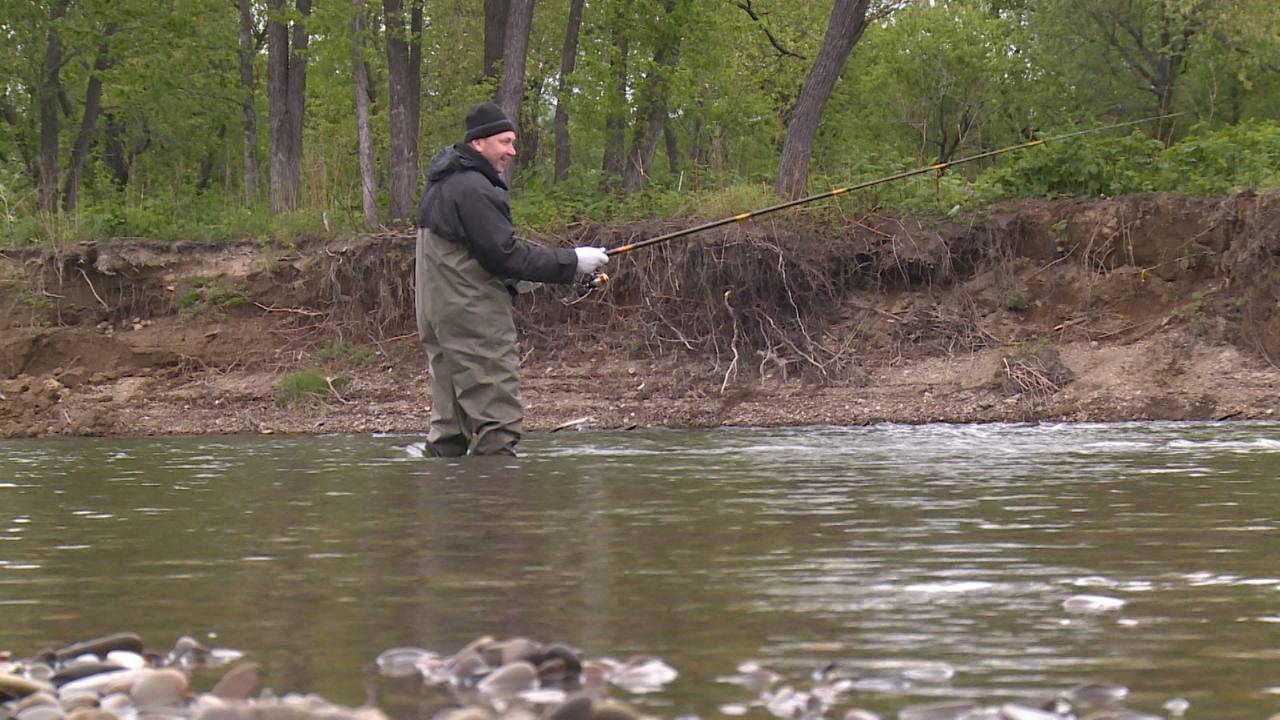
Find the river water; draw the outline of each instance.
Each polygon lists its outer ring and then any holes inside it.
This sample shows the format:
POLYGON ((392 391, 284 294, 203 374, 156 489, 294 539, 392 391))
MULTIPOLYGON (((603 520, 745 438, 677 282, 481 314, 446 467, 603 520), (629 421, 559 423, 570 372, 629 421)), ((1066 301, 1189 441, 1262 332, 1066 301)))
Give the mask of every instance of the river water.
POLYGON ((264 437, 0 441, 0 647, 21 656, 44 647, 130 629, 161 650, 183 634, 244 652, 265 666, 265 683, 278 692, 306 690, 349 705, 365 700, 372 660, 387 647, 410 645, 450 654, 480 634, 565 641, 590 656, 657 655, 681 672, 663 691, 629 699, 657 717, 712 716, 752 698, 743 687, 716 681, 747 659, 764 664, 797 689, 810 688, 820 667, 855 683, 840 705, 868 708, 889 717, 905 706, 951 699, 1038 702, 1084 682, 1128 686, 1127 707, 1165 717, 1185 699, 1192 718, 1266 718, 1280 709, 1280 424, 1134 423, 768 429, 564 433, 530 437, 520 460, 429 461, 403 436, 264 437), (1084 594, 1124 601, 1118 609, 1081 612, 1066 600, 1084 594))

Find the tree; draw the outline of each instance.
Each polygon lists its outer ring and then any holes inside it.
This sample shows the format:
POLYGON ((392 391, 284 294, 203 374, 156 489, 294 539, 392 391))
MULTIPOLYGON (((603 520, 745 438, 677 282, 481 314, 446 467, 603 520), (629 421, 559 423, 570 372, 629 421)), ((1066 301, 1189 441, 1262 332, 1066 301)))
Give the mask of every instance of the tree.
POLYGON ((55 212, 58 206, 59 140, 61 125, 61 111, 66 105, 66 112, 70 112, 69 103, 65 97, 61 81, 61 72, 65 61, 63 39, 56 22, 66 15, 70 2, 66 0, 60 0, 51 7, 46 33, 43 63, 40 68, 40 75, 36 89, 39 111, 39 136, 38 195, 39 206, 49 212, 55 212))
POLYGON ((240 103, 241 111, 241 131, 242 183, 243 201, 246 206, 252 206, 257 194, 258 171, 257 164, 257 118, 256 91, 257 85, 254 68, 254 60, 261 49, 263 36, 257 29, 253 13, 252 0, 238 0, 239 28, 238 68, 242 94, 240 103))
POLYGON ((390 119, 390 199, 388 214, 391 220, 405 220, 413 214, 413 196, 418 186, 418 141, 421 95, 421 35, 423 19, 423 0, 412 0, 407 27, 402 0, 383 0, 388 64, 390 119))
POLYGON ((369 90, 372 85, 364 55, 365 14, 362 0, 352 0, 354 15, 352 19, 352 66, 360 179, 363 225, 367 228, 374 228, 378 223, 377 184, 374 168, 374 156, 369 107, 370 103, 369 90))
MULTIPOLYGON (((505 42, 503 58, 502 78, 496 93, 495 102, 504 112, 516 127, 517 136, 519 132, 519 123, 525 80, 525 73, 529 40, 532 27, 534 0, 510 0, 510 7, 505 35, 505 42)), ((514 173, 514 165, 509 163, 504 173, 504 178, 509 184, 514 173)))
POLYGON ((570 79, 575 67, 578 48, 578 39, 582 16, 584 0, 570 0, 570 6, 562 53, 562 58, 558 83, 554 124, 554 136, 555 150, 553 176, 555 182, 562 182, 567 176, 571 161, 571 143, 569 130, 567 105, 570 92, 570 79))
POLYGON ((482 64, 483 72, 483 79, 497 80, 499 67, 504 55, 506 30, 509 22, 512 0, 484 0, 484 51, 482 64))
MULTIPOLYGON (((1154 98, 1154 114, 1164 116, 1172 111, 1177 81, 1185 71, 1187 57, 1203 24, 1204 3, 1196 0, 1174 4, 1165 0, 1138 0, 1122 3, 1095 0, 1081 5, 1080 12, 1097 33, 1084 37, 1102 47, 1113 73, 1134 75, 1139 87, 1154 98)), ((1168 121, 1163 117, 1154 124, 1154 135, 1159 138, 1167 138, 1168 121)))
POLYGON ((778 168, 775 191, 780 197, 799 198, 807 192, 808 168, 814 139, 823 110, 850 53, 865 30, 869 0, 836 0, 830 18, 824 40, 802 89, 788 123, 778 168))
POLYGON ((604 126, 601 190, 608 191, 616 187, 621 179, 625 164, 625 136, 627 116, 628 78, 627 69, 629 42, 624 28, 625 16, 620 10, 615 9, 609 18, 608 32, 611 41, 607 46, 608 58, 603 100, 604 126))
POLYGON ((287 9, 286 0, 269 0, 270 14, 267 24, 268 68, 268 92, 271 159, 270 206, 273 213, 298 210, 303 139, 302 134, 305 106, 306 70, 306 54, 309 38, 304 22, 311 9, 311 0, 296 0, 296 13, 287 9))
POLYGON ((821 134, 816 144, 835 156, 833 163, 862 161, 878 148, 913 145, 917 150, 910 155, 918 162, 948 162, 973 138, 979 146, 1004 145, 1022 138, 1016 133, 1034 118, 1050 117, 1054 108, 1048 97, 1036 92, 1032 78, 1045 74, 1027 59, 1025 34, 1019 22, 988 10, 980 0, 962 0, 942 5, 914 5, 893 13, 891 20, 875 24, 858 46, 859 73, 834 91, 823 120, 828 131, 821 134), (878 98, 874 103, 864 102, 869 96, 878 98))
POLYGON ((63 195, 63 210, 70 211, 75 209, 78 201, 82 172, 99 113, 102 93, 102 73, 107 70, 109 62, 109 40, 119 27, 113 22, 108 22, 96 51, 95 61, 87 85, 80 129, 75 141, 68 166, 63 195))
POLYGON ((677 13, 677 0, 663 0, 653 30, 656 36, 654 55, 645 75, 645 81, 639 94, 631 144, 623 176, 623 192, 631 194, 644 188, 668 112, 668 78, 678 63, 681 35, 682 15, 677 13))

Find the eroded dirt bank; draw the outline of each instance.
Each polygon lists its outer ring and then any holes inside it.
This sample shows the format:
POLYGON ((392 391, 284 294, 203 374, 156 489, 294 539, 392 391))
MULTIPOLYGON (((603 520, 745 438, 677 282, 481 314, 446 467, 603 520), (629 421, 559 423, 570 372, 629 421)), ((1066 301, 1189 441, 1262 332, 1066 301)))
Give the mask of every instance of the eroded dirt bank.
MULTIPOLYGON (((803 215, 742 225, 615 259, 609 290, 577 302, 569 289, 544 288, 516 300, 523 336, 527 428, 544 431, 576 420, 581 427, 764 425, 941 421, 1273 418, 1280 408, 1280 225, 1280 194, 1224 198, 1141 196, 1095 201, 1033 201, 956 218, 851 218, 839 225, 810 223, 803 215)), ((189 434, 262 432, 423 431, 431 407, 425 361, 416 345, 411 298, 412 242, 408 235, 388 234, 339 240, 171 244, 132 239, 57 247, 11 249, 0 255, 0 436, 189 434), (285 385, 308 368, 330 381, 316 394, 289 401, 285 385)), ((615 244, 683 226, 650 223, 576 227, 542 242, 615 244)))

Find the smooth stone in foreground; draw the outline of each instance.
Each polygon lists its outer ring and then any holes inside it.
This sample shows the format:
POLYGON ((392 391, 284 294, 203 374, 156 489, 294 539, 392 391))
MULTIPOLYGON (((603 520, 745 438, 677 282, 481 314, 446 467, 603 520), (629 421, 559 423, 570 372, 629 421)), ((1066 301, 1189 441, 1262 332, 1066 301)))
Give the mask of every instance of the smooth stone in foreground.
POLYGON ((144 652, 144 645, 141 637, 134 633, 124 632, 71 644, 53 652, 59 663, 86 654, 91 654, 104 659, 109 652, 121 650, 133 652, 140 655, 144 652))
POLYGON ((124 665, 108 662, 102 662, 94 660, 64 666, 53 673, 50 680, 54 685, 59 687, 76 680, 103 673, 127 669, 124 665))
POLYGON ((482 693, 490 697, 499 698, 511 698, 528 691, 534 690, 538 684, 538 675, 537 670, 532 664, 522 661, 518 661, 503 666, 483 678, 477 685, 477 689, 482 693))
POLYGON ((901 709, 898 714, 899 720, 956 720, 979 709, 977 704, 967 701, 944 701, 944 702, 909 705, 901 709))
POLYGON ((214 696, 226 700, 244 700, 249 698, 259 683, 258 664, 254 663, 246 663, 237 666, 228 671, 215 685, 209 692, 214 696))
POLYGON ((419 673, 421 665, 437 656, 433 652, 417 647, 396 647, 384 651, 377 656, 375 662, 381 674, 387 677, 397 678, 408 677, 419 673))
POLYGON ((143 674, 135 680, 129 690, 129 694, 139 709, 176 706, 184 701, 188 687, 188 680, 181 671, 171 668, 165 668, 143 674))
POLYGON ((1107 596, 1082 594, 1070 597, 1062 603, 1063 609, 1069 613, 1082 614, 1096 614, 1112 612, 1116 612, 1123 608, 1126 603, 1124 599, 1107 596))
POLYGON ((567 700, 549 713, 547 720, 588 720, 592 711, 593 705, 592 699, 583 695, 579 695, 567 700))
POLYGON ((14 700, 23 698, 34 693, 53 690, 53 686, 47 683, 22 677, 18 675, 8 674, 0 674, 0 701, 14 700))

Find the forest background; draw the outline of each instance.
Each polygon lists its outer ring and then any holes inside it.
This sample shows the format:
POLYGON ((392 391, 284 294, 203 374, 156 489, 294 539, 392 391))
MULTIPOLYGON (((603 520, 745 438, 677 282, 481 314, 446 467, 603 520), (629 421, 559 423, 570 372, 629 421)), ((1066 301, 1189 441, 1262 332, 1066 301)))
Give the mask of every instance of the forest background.
POLYGON ((1071 130, 1175 112, 1178 116, 962 167, 922 182, 896 183, 848 201, 864 209, 933 213, 1007 197, 1118 194, 1149 191, 1207 194, 1280 186, 1280 4, 1267 0, 564 0, 0 0, 0 245, 117 237, 217 239, 351 233, 408 223, 429 155, 460 137, 463 113, 473 102, 493 98, 518 120, 520 153, 512 182, 517 225, 551 231, 575 220, 720 216, 803 194, 1071 130))

